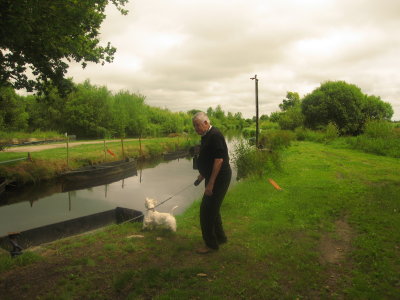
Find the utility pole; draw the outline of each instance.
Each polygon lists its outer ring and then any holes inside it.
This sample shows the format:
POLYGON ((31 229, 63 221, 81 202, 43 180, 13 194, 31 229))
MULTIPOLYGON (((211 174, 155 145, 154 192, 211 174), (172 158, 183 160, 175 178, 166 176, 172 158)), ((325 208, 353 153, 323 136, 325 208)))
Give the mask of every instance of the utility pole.
POLYGON ((256 110, 256 148, 258 149, 259 146, 258 142, 259 128, 259 117, 258 100, 258 79, 256 74, 255 76, 249 79, 254 80, 255 80, 255 92, 256 110))

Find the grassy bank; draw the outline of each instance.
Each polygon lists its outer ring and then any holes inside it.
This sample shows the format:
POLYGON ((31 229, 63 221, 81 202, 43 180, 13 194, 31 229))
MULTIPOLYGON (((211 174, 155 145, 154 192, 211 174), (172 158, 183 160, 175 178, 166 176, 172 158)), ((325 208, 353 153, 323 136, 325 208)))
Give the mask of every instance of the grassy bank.
MULTIPOLYGON (((56 177, 65 170, 78 168, 86 165, 122 159, 123 157, 144 158, 149 158, 160 155, 164 152, 173 151, 186 148, 198 142, 198 139, 192 139, 184 137, 160 138, 138 140, 125 140, 122 145, 121 140, 107 141, 105 145, 100 141, 100 143, 75 146, 78 142, 69 142, 68 159, 67 165, 67 150, 66 145, 60 148, 44 150, 30 153, 31 161, 19 161, 14 163, 0 164, 0 176, 6 177, 22 183, 28 183, 51 179, 56 177), (105 148, 111 151, 105 153, 105 148)), ((28 157, 28 152, 21 152, 17 153, 11 152, 0 152, 0 162, 19 158, 28 157)))
POLYGON ((0 295, 6 299, 259 299, 398 299, 400 287, 400 163, 398 159, 378 156, 346 149, 336 149, 326 145, 307 142, 297 142, 285 152, 281 171, 259 178, 253 178, 240 182, 229 191, 222 208, 223 219, 229 240, 218 252, 203 256, 195 254, 194 249, 202 245, 198 219, 199 202, 194 203, 188 211, 177 217, 178 229, 176 234, 161 231, 141 232, 139 224, 115 225, 87 235, 63 240, 50 244, 11 260, 6 252, 0 256, 0 295), (283 189, 278 191, 267 181, 272 177, 283 189))

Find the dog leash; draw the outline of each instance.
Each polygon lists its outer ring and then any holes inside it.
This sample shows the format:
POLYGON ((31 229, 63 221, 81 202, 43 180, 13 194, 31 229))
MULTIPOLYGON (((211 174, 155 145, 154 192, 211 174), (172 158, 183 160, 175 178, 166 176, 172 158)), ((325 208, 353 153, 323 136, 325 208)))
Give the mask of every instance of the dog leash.
MULTIPOLYGON (((177 195, 181 193, 190 187, 194 185, 193 184, 192 182, 191 184, 187 186, 181 190, 171 196, 158 204, 153 208, 155 208, 163 204, 171 199, 177 195)), ((119 224, 123 224, 127 222, 133 221, 140 218, 144 216, 143 212, 142 214, 133 218, 127 220, 119 224)), ((147 209, 144 211, 148 211, 150 209, 147 209)))
POLYGON ((193 186, 193 183, 189 185, 183 189, 176 193, 171 196, 165 200, 155 206, 155 208, 159 206, 173 198, 175 196, 181 193, 190 187, 193 186))

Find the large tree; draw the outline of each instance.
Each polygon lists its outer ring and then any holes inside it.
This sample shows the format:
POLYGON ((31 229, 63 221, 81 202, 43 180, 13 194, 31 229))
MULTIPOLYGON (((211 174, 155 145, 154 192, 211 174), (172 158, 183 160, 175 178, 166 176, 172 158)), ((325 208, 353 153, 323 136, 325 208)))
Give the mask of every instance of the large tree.
POLYGON ((80 62, 83 68, 90 62, 99 63, 112 62, 116 49, 109 44, 102 46, 98 37, 100 27, 105 17, 105 8, 109 2, 113 3, 122 14, 128 13, 122 8, 128 0, 92 0, 88 1, 68 0, 0 0, 0 85, 11 85, 17 89, 25 88, 30 91, 40 88, 44 83, 51 81, 63 90, 64 76, 68 68, 68 63, 73 61, 80 62))
POLYGON ((349 84, 343 81, 329 81, 324 83, 318 88, 304 97, 301 103, 302 111, 305 117, 305 125, 312 128, 324 127, 330 122, 335 123, 342 134, 360 134, 366 121, 371 119, 378 120, 390 120, 393 114, 393 110, 390 104, 382 101, 378 96, 370 96, 363 94, 360 88, 353 84, 349 84))
POLYGON ((311 93, 305 96, 302 101, 302 111, 305 117, 305 125, 314 129, 320 126, 325 126, 331 122, 335 123, 339 129, 343 134, 355 134, 359 133, 362 127, 364 119, 362 111, 362 104, 365 97, 360 88, 353 84, 349 84, 343 81, 329 81, 324 83, 318 88, 311 93))

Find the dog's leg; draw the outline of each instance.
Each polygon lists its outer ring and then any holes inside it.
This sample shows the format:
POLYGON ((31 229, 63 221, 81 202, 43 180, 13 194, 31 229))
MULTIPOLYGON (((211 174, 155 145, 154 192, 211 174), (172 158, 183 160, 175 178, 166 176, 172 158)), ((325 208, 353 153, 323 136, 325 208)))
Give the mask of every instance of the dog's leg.
POLYGON ((171 228, 173 232, 176 232, 176 226, 177 228, 176 223, 173 223, 172 226, 172 228, 171 228))

